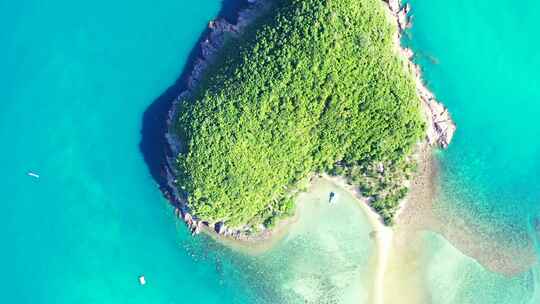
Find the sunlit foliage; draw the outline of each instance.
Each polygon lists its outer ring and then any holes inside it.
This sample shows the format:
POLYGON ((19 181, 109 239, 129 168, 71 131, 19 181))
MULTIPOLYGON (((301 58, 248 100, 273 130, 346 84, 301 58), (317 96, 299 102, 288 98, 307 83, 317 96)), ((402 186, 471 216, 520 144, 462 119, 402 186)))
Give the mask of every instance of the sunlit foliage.
MULTIPOLYGON (((310 173, 335 171, 339 166, 351 177, 351 170, 381 162, 386 165, 386 172, 395 172, 404 167, 414 145, 422 136, 424 128, 413 78, 395 51, 392 39, 395 30, 388 20, 380 0, 277 0, 267 14, 261 17, 239 38, 231 37, 191 97, 180 102, 175 131, 185 144, 185 152, 177 156, 178 184, 189 196, 188 204, 195 215, 212 222, 223 221, 232 226, 265 223, 271 225, 277 217, 290 214, 293 208, 292 197, 299 185, 310 173)), ((376 199, 374 205, 389 222, 395 211, 395 197, 404 194, 401 186, 389 191, 385 185, 377 185, 371 193, 376 199)), ((358 169, 355 182, 360 186, 367 171, 358 169)))

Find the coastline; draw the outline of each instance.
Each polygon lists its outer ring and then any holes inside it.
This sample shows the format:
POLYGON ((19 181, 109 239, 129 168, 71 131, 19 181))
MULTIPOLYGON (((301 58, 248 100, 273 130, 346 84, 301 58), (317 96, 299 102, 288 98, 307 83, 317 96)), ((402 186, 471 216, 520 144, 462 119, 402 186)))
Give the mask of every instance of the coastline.
POLYGON ((473 229, 476 223, 466 223, 463 218, 444 219, 439 217, 433 205, 437 192, 438 163, 434 153, 434 147, 447 148, 450 143, 457 128, 447 109, 426 86, 423 80, 421 67, 413 61, 415 54, 412 50, 401 45, 402 32, 412 27, 412 23, 409 17, 411 13, 411 7, 408 3, 403 6, 403 0, 383 0, 386 4, 389 19, 397 26, 398 31, 394 39, 396 51, 404 60, 405 66, 411 70, 415 79, 418 94, 422 103, 422 109, 427 120, 426 143, 419 143, 418 150, 415 155, 418 165, 418 172, 411 182, 410 192, 400 203, 399 209, 396 215, 395 239, 404 246, 406 242, 413 243, 417 241, 418 233, 424 230, 434 231, 442 235, 461 251, 492 271, 508 276, 512 276, 529 268, 536 260, 532 243, 526 244, 524 249, 507 250, 500 242, 493 240, 494 236, 478 235, 473 229), (484 239, 491 239, 487 247, 484 239))
MULTIPOLYGON (((395 26, 394 46, 398 55, 402 60, 405 68, 409 70, 416 84, 421 110, 426 122, 426 132, 425 139, 418 143, 415 151, 412 156, 419 165, 419 171, 415 173, 409 187, 411 191, 400 203, 396 218, 400 226, 404 222, 400 217, 407 216, 408 202, 414 199, 414 193, 427 193, 426 199, 433 199, 434 191, 433 186, 434 170, 432 152, 437 147, 446 148, 452 139, 456 128, 447 109, 440 103, 424 84, 420 67, 413 62, 414 52, 400 45, 403 31, 411 27, 409 16, 411 9, 409 4, 403 6, 400 0, 381 0, 382 9, 386 12, 390 22, 395 26)), ((292 217, 280 220, 273 229, 266 229, 261 233, 249 235, 220 226, 215 226, 193 218, 190 214, 174 186, 174 157, 168 157, 167 178, 178 217, 184 220, 193 234, 203 232, 216 241, 236 250, 249 254, 260 254, 270 249, 287 235, 290 227, 301 215, 297 211, 292 217)), ((388 266, 394 259, 396 243, 402 237, 396 237, 394 228, 386 226, 381 217, 370 205, 366 197, 362 196, 358 188, 348 184, 344 177, 332 177, 324 174, 320 177, 329 180, 348 192, 356 199, 366 215, 373 230, 372 235, 376 245, 375 261, 373 270, 372 303, 377 304, 385 303, 386 275, 389 271, 388 266)), ((190 93, 197 84, 204 70, 212 60, 214 55, 222 44, 220 37, 225 33, 240 33, 258 14, 254 11, 266 5, 258 2, 239 13, 238 25, 233 25, 224 20, 212 21, 209 25, 211 30, 207 39, 200 44, 202 58, 198 58, 187 84, 188 90, 182 93, 178 98, 190 93)), ((179 151, 179 143, 171 131, 166 136, 173 156, 179 151)), ((176 100, 169 113, 168 125, 170 130, 175 113, 176 100)))
MULTIPOLYGON (((194 60, 193 66, 185 82, 185 89, 174 100, 167 116, 167 131, 164 135, 167 145, 164 169, 166 176, 166 187, 162 187, 162 192, 175 208, 175 215, 185 222, 192 235, 204 232, 214 238, 219 237, 231 240, 251 243, 270 239, 271 235, 270 231, 264 231, 260 234, 251 236, 242 231, 226 228, 223 223, 209 223, 196 217, 191 214, 184 197, 174 185, 176 172, 174 164, 177 156, 181 150, 181 143, 179 138, 172 132, 174 119, 177 113, 177 105, 180 99, 190 96, 202 78, 205 71, 214 61, 216 55, 225 44, 226 35, 238 36, 258 17, 264 13, 270 6, 270 1, 264 0, 248 0, 248 7, 240 10, 237 14, 236 23, 231 23, 224 18, 210 21, 207 28, 208 34, 201 41, 198 46, 200 54, 194 60)), ((284 222, 277 225, 283 226, 284 222)))
MULTIPOLYGON (((403 287, 402 276, 396 275, 396 269, 411 267, 409 263, 417 261, 411 255, 416 257, 413 247, 418 243, 417 234, 411 234, 405 218, 412 218, 421 214, 409 211, 425 207, 424 203, 416 204, 420 200, 424 202, 431 202, 435 197, 436 191, 434 183, 437 170, 436 163, 433 157, 433 149, 426 141, 418 144, 417 151, 414 155, 418 164, 418 170, 411 181, 410 192, 400 203, 400 207, 396 216, 396 225, 391 227, 385 225, 382 218, 369 204, 369 199, 362 195, 357 187, 348 183, 344 177, 324 174, 319 177, 332 182, 355 198, 367 217, 369 223, 373 230, 371 235, 376 243, 376 252, 373 273, 372 304, 395 303, 419 303, 414 301, 403 302, 401 296, 387 296, 384 291, 388 289, 389 280, 399 290, 406 292, 411 299, 427 299, 426 295, 422 294, 420 286, 420 279, 415 272, 415 277, 407 284, 412 284, 406 291, 403 287), (406 257, 399 256, 403 252, 409 253, 406 257)), ((411 276, 410 271, 406 275, 411 276)))
MULTIPOLYGON (((249 7, 239 12, 236 24, 232 24, 223 19, 209 22, 209 34, 200 44, 200 56, 196 59, 191 73, 186 82, 186 90, 182 92, 174 102, 169 112, 167 121, 168 131, 165 135, 169 148, 166 169, 168 189, 164 189, 164 194, 176 208, 174 213, 186 223, 193 235, 202 232, 208 233, 214 239, 223 240, 227 243, 244 243, 250 247, 268 248, 284 235, 290 223, 296 221, 297 215, 287 219, 280 220, 276 227, 252 234, 247 231, 228 228, 222 223, 209 223, 191 215, 183 197, 175 187, 175 171, 174 167, 175 157, 180 151, 180 143, 178 138, 171 132, 173 120, 176 114, 176 105, 181 98, 188 96, 197 85, 207 67, 213 62, 215 55, 223 45, 225 34, 238 35, 270 5, 270 1, 250 1, 249 7), (265 246, 256 243, 267 243, 265 246)), ((411 9, 409 4, 403 6, 400 0, 381 0, 381 4, 388 15, 389 21, 394 24, 396 29, 394 42, 398 55, 402 58, 405 68, 409 70, 415 82, 422 112, 426 121, 426 135, 425 140, 418 144, 418 151, 412 156, 416 157, 437 146, 445 149, 450 142, 456 129, 448 111, 434 96, 423 83, 420 67, 413 62, 414 53, 409 49, 402 47, 400 41, 403 31, 411 26, 409 16, 411 9)), ((392 232, 380 220, 380 216, 366 203, 366 214, 370 214, 370 220, 375 230, 392 232)), ((383 231, 384 236, 382 241, 384 249, 388 247, 387 243, 391 243, 391 235, 383 231)), ((409 195, 401 202, 397 217, 406 204, 409 195)), ((358 190, 348 189, 361 200, 365 200, 359 195, 358 190)), ((353 188, 347 186, 343 179, 342 184, 347 188, 353 188)))
POLYGON ((396 30, 394 38, 394 45, 396 52, 402 59, 406 69, 409 69, 413 76, 416 86, 418 96, 421 102, 421 108, 427 123, 426 128, 426 141, 431 146, 443 148, 447 148, 452 140, 457 127, 453 121, 448 110, 442 103, 437 100, 435 96, 427 87, 424 82, 420 66, 413 62, 415 54, 413 50, 402 46, 401 39, 404 31, 413 27, 410 16, 412 9, 409 3, 403 4, 401 0, 381 0, 385 5, 388 19, 395 26, 396 30))

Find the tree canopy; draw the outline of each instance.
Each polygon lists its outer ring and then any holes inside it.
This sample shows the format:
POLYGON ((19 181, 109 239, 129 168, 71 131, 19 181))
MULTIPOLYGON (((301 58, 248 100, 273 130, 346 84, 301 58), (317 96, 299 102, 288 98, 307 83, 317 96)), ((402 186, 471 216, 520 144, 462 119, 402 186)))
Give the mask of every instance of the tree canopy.
MULTIPOLYGON (((360 184, 362 176, 369 177, 369 164, 385 163, 388 171, 393 167, 400 169, 425 130, 413 76, 396 52, 393 40, 396 29, 390 22, 380 0, 275 0, 272 7, 240 36, 230 38, 191 96, 180 100, 174 130, 184 144, 184 152, 177 156, 177 184, 188 196, 188 205, 194 215, 211 222, 222 221, 233 227, 247 224, 272 223, 276 217, 289 214, 293 207, 293 193, 311 172, 337 172, 336 167, 358 170, 354 179, 360 184)), ((387 204, 381 199, 379 210, 385 217, 391 218, 396 204, 387 204)), ((392 195, 402 195, 398 186, 392 195)))

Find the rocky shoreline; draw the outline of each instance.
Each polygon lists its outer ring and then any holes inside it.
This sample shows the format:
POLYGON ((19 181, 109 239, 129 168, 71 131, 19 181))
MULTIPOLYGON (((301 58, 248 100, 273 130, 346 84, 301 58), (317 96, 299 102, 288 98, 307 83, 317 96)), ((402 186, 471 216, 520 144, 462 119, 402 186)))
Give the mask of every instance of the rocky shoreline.
POLYGON ((199 44, 200 54, 195 60, 192 71, 186 81, 186 89, 174 100, 167 119, 167 127, 168 131, 165 135, 169 148, 166 159, 165 169, 167 177, 167 189, 163 189, 165 197, 170 200, 175 208, 175 215, 184 221, 193 235, 198 234, 203 231, 212 231, 220 235, 243 241, 254 241, 268 239, 272 234, 267 230, 254 236, 248 234, 249 230, 232 229, 225 226, 223 222, 211 223, 202 220, 191 214, 186 203, 186 199, 180 194, 175 186, 175 168, 174 164, 176 155, 180 153, 181 144, 179 139, 171 130, 174 118, 177 114, 176 110, 179 100, 190 96, 202 78, 205 70, 214 62, 216 55, 225 43, 227 34, 235 37, 239 36, 251 22, 268 9, 270 2, 265 0, 247 0, 249 7, 238 12, 238 16, 235 24, 230 23, 224 19, 214 20, 209 22, 208 27, 209 33, 199 44))
MULTIPOLYGON (((193 65, 193 69, 186 81, 186 88, 175 100, 168 114, 167 123, 168 131, 165 135, 169 147, 166 159, 165 169, 167 176, 167 189, 163 189, 164 194, 175 207, 175 215, 185 222, 192 234, 197 234, 203 231, 214 232, 218 235, 242 241, 248 241, 253 242, 267 240, 272 237, 272 231, 267 229, 253 235, 250 226, 242 229, 234 229, 227 227, 222 222, 212 223, 202 220, 191 214, 184 198, 175 186, 175 158, 181 150, 181 145, 178 137, 171 131, 174 118, 177 114, 176 110, 179 100, 190 96, 202 78, 206 68, 214 62, 217 52, 223 47, 227 34, 237 37, 244 31, 247 26, 271 5, 270 0, 249 0, 249 7, 239 12, 236 24, 232 24, 223 19, 210 21, 208 25, 209 33, 200 43, 200 52, 193 65)), ((427 122, 426 139, 429 145, 446 148, 452 139, 456 127, 448 111, 425 86, 422 77, 420 67, 412 62, 414 51, 401 47, 400 40, 403 31, 412 26, 409 16, 411 9, 409 4, 404 5, 398 0, 380 0, 385 3, 393 20, 398 28, 395 39, 399 53, 404 57, 407 67, 411 69, 415 78, 418 95, 422 102, 422 108, 427 122)), ((287 220, 283 220, 277 225, 286 225, 287 220)))
POLYGON ((404 6, 400 0, 383 0, 389 10, 391 20, 397 26, 398 30, 394 39, 398 52, 405 60, 407 66, 412 72, 415 78, 417 93, 422 103, 422 109, 427 122, 426 139, 429 145, 443 148, 447 148, 450 143, 457 128, 451 117, 449 112, 441 102, 437 101, 433 93, 425 85, 423 79, 420 66, 416 64, 412 61, 415 55, 412 49, 402 47, 401 42, 402 35, 404 31, 412 27, 412 21, 410 17, 411 11, 411 6, 407 2, 404 6))

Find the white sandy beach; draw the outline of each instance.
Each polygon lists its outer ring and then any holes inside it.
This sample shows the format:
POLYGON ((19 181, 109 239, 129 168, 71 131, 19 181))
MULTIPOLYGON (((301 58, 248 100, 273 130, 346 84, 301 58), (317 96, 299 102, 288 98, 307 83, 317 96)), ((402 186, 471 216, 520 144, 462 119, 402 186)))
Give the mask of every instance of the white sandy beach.
POLYGON ((376 263, 374 269, 372 300, 372 304, 381 304, 385 303, 384 298, 384 277, 387 269, 388 261, 393 241, 393 232, 391 228, 384 225, 381 218, 367 203, 365 198, 359 192, 356 187, 348 184, 344 178, 340 177, 332 177, 324 174, 323 178, 330 180, 353 195, 358 201, 365 213, 373 230, 373 236, 375 240, 377 249, 376 263))

